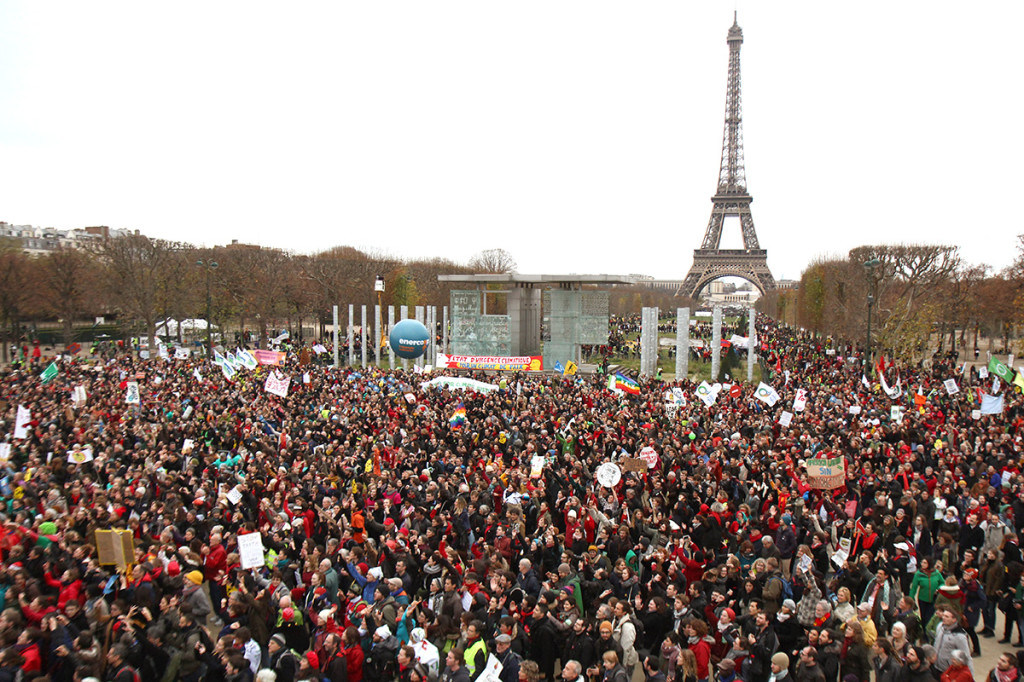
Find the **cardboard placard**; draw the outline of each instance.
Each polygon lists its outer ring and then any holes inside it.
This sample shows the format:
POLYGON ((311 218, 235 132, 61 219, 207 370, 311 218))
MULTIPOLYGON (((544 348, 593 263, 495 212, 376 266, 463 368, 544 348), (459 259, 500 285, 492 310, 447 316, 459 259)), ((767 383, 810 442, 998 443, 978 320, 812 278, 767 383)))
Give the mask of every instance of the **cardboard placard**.
POLYGON ((637 457, 624 457, 619 460, 619 464, 623 472, 642 472, 647 471, 648 467, 645 461, 637 457))
POLYGON ((119 570, 125 568, 134 561, 134 538, 132 532, 127 530, 95 530, 95 542, 98 554, 98 564, 103 565, 115 565, 119 570))

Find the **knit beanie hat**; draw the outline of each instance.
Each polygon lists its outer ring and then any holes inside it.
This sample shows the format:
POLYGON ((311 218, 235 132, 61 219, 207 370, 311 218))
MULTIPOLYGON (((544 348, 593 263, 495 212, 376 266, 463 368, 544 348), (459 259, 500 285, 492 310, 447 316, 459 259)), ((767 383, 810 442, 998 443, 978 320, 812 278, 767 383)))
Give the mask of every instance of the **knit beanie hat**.
POLYGON ((199 586, 203 581, 203 575, 199 570, 195 570, 186 574, 186 578, 194 584, 199 586))

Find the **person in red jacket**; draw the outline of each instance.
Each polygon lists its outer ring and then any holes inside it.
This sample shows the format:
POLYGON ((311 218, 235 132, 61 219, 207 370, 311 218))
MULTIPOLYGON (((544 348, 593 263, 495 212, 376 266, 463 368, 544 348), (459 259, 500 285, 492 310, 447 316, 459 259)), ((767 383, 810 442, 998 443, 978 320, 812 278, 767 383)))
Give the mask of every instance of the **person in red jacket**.
POLYGON ((210 544, 201 548, 204 556, 204 577, 209 585, 211 605, 217 614, 222 616, 224 610, 226 606, 225 600, 226 592, 224 585, 227 577, 227 553, 222 544, 222 535, 215 533, 210 536, 210 544))
POLYGON ((342 652, 347 662, 347 666, 348 682, 362 682, 364 654, 360 641, 359 631, 355 626, 350 626, 344 631, 343 638, 344 647, 342 652))
POLYGON ((710 660, 711 654, 710 645, 706 638, 709 631, 708 624, 701 620, 693 619, 683 628, 688 639, 687 646, 693 652, 697 662, 697 677, 699 682, 706 682, 710 677, 710 660))
POLYGON ((47 563, 47 568, 44 574, 44 581, 51 587, 59 590, 57 608, 62 611, 69 600, 73 599, 81 603, 85 601, 83 597, 83 584, 79 577, 79 573, 77 568, 70 568, 64 571, 59 580, 54 578, 51 573, 51 567, 47 563))

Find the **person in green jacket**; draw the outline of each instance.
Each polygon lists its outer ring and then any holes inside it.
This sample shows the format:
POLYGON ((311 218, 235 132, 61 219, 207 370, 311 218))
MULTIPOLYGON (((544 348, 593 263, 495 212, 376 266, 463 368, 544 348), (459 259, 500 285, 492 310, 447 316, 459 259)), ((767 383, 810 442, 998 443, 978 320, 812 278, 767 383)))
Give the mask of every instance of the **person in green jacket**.
POLYGON ((934 612, 934 601, 936 593, 940 586, 944 584, 943 576, 932 568, 931 559, 921 557, 918 569, 913 576, 908 593, 910 597, 917 599, 919 605, 922 623, 928 623, 934 612))

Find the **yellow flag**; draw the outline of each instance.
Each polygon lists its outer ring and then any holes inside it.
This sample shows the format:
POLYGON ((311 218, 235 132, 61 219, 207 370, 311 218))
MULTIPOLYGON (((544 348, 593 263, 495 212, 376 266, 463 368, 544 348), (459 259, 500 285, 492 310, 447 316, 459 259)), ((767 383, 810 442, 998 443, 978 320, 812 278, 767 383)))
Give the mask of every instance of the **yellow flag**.
POLYGON ((577 365, 572 361, 568 361, 564 369, 564 375, 568 376, 575 375, 577 371, 577 365))
POLYGON ((1013 381, 1013 385, 1018 387, 1024 393, 1024 374, 1018 371, 1013 381))

